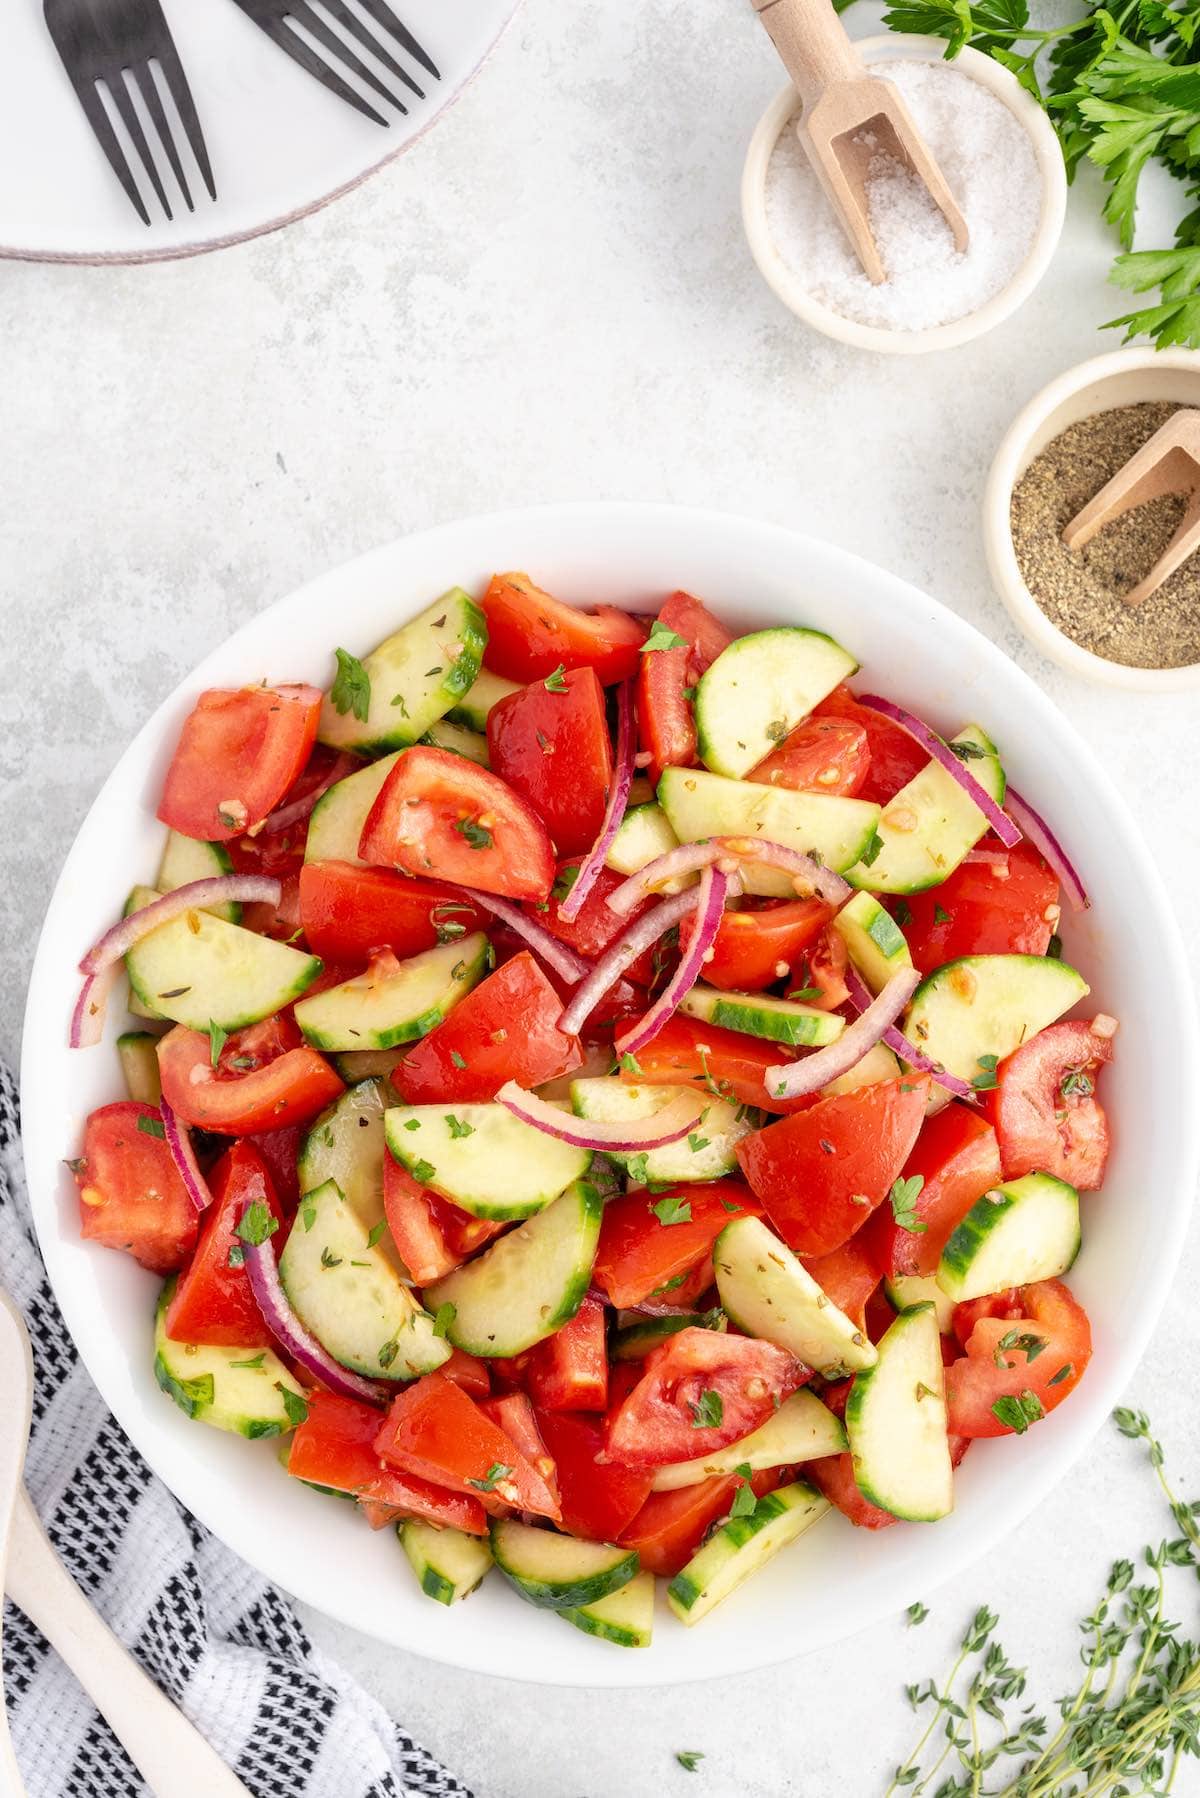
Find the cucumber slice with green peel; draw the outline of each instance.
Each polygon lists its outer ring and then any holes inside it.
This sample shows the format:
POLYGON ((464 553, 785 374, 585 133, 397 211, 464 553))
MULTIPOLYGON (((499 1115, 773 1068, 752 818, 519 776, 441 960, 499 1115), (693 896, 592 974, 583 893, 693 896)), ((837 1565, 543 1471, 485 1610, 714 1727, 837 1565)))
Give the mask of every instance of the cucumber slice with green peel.
POLYGON ((158 1037, 146 1032, 127 1032, 117 1038, 117 1048, 120 1065, 128 1097, 132 1101, 157 1107, 161 1099, 161 1084, 157 1054, 158 1037))
POLYGON ((995 1065, 1089 994, 1089 986, 1074 968, 1054 958, 1013 954, 969 956, 943 965, 928 975, 915 992, 902 1025, 904 1035, 945 1070, 985 1090, 995 1084, 995 1065))
POLYGON ((440 720, 430 727, 420 741, 425 744, 445 749, 483 767, 490 767, 490 760, 487 739, 480 733, 461 726, 440 720))
MULTIPOLYGON (((987 819, 950 773, 933 760, 888 802, 878 823, 878 845, 872 857, 845 871, 848 882, 863 889, 896 893, 918 892, 942 883, 989 828, 987 819)), ((964 762, 975 779, 999 805, 1006 791, 1005 775, 994 744, 977 725, 969 725, 949 742, 964 749, 964 762)))
MULTIPOLYGON (((792 791, 788 789, 734 780, 701 769, 665 769, 658 787, 659 802, 677 838, 685 842, 701 841, 715 836, 756 837, 819 857, 824 865, 838 872, 853 866, 870 847, 881 811, 874 803, 844 797, 792 791)), ((792 875, 761 864, 747 863, 739 870, 746 890, 757 895, 796 897, 792 875)))
POLYGON ((679 1010, 706 1023, 791 1046, 824 1046, 837 1040, 845 1030, 845 1020, 836 1013, 817 1010, 808 1005, 767 994, 718 990, 698 981, 680 1002, 679 1010))
POLYGON ((500 1238, 475 1259, 424 1289, 424 1300, 435 1312, 448 1303, 455 1308, 446 1333, 451 1344, 479 1356, 513 1357, 546 1338, 575 1316, 587 1291, 598 1241, 603 1204, 595 1185, 581 1179, 543 1211, 500 1238))
POLYGON ((1078 1193, 1074 1187, 1049 1174, 1036 1172, 993 1187, 976 1202, 946 1242, 937 1272, 937 1284, 956 1303, 1059 1276, 1069 1270, 1079 1251, 1081 1239, 1078 1193))
POLYGON ((640 1571, 628 1584, 607 1596, 585 1605, 559 1609, 558 1615, 586 1633, 620 1646, 636 1648, 649 1646, 652 1639, 655 1601, 655 1581, 653 1573, 640 1571))
POLYGON ((727 1328, 727 1319, 722 1311, 701 1313, 683 1313, 640 1317, 614 1331, 609 1348, 610 1359, 619 1361, 642 1359, 679 1331, 689 1328, 709 1328, 724 1332, 727 1328))
POLYGON ((304 857, 305 863, 336 860, 364 867, 358 849, 366 819, 387 777, 403 752, 398 750, 348 775, 328 789, 315 806, 309 818, 304 857))
POLYGON ((394 972, 369 968, 365 973, 305 1000, 295 1008, 295 1018, 307 1041, 319 1049, 335 1051, 383 1049, 421 1037, 437 1027, 486 972, 489 944, 483 933, 475 932, 456 941, 437 945, 403 961, 394 972))
POLYGON ((933 1276, 911 1275, 893 1275, 885 1278, 884 1289, 888 1301, 897 1312, 924 1303, 932 1304, 940 1334, 945 1335, 952 1334, 956 1301, 946 1294, 933 1276))
POLYGON ((801 1535, 830 1510, 829 1502, 807 1482, 798 1481, 761 1497, 750 1514, 730 1519, 713 1534, 668 1585, 667 1596, 672 1610, 686 1625, 697 1623, 783 1548, 801 1535))
POLYGON ((591 1152, 561 1141, 513 1116, 505 1107, 494 1103, 392 1107, 386 1113, 386 1138, 391 1153, 417 1181, 434 1188, 472 1216, 498 1221, 527 1218, 545 1209, 590 1168, 591 1152))
MULTIPOLYGON (((369 1236, 374 1233, 380 1251, 401 1271, 388 1230, 382 1227, 385 1214, 383 1199, 383 1164, 385 1153, 384 1115, 391 1092, 375 1077, 358 1082, 316 1118, 304 1136, 298 1156, 298 1184, 303 1196, 333 1180, 369 1236)), ((304 1201, 302 1196, 300 1224, 305 1223, 304 1201)))
POLYGON ((813 1393, 802 1389, 788 1397, 768 1420, 751 1434, 710 1455, 656 1469, 653 1478, 653 1491, 677 1490, 719 1475, 726 1475, 746 1466, 755 1471, 799 1463, 844 1452, 848 1445, 843 1423, 813 1393))
POLYGON ((154 1370, 157 1383, 189 1417, 219 1429, 253 1439, 278 1436, 304 1420, 305 1394, 279 1357, 266 1348, 180 1343, 166 1335, 166 1312, 178 1281, 173 1274, 162 1287, 156 1306, 154 1342, 155 1355, 154 1370))
POLYGON ((558 1611, 593 1604, 628 1585, 639 1571, 638 1551, 610 1544, 586 1541, 507 1518, 497 1518, 491 1521, 491 1549, 496 1565, 528 1603, 558 1611))
POLYGON ((694 706, 700 760, 713 772, 737 778, 743 776, 780 746, 787 736, 832 689, 855 672, 859 664, 831 636, 811 629, 785 626, 750 633, 735 640, 713 661, 698 683, 694 706))
POLYGON ((628 806, 607 855, 606 867, 627 876, 632 875, 678 845, 678 839, 661 807, 655 802, 628 806))
MULTIPOLYGON (((151 903, 161 896, 156 888, 138 886, 132 889, 122 909, 122 916, 127 917, 151 903)), ((128 982, 127 1010, 134 1017, 155 1021, 166 1021, 161 1013, 141 1000, 132 985, 128 982)))
MULTIPOLYGON (((189 910, 155 928, 131 947, 125 958, 131 989, 152 1016, 166 1017, 206 1034, 214 1023, 229 1034, 278 1012, 303 994, 324 968, 320 959, 199 910, 189 910)), ((137 888, 126 911, 142 909, 156 894, 137 888)))
POLYGON ((898 1058, 883 1043, 876 1043, 850 1070, 824 1086, 821 1090, 822 1096, 828 1097, 855 1091, 865 1086, 883 1081, 898 1079, 902 1071, 898 1058))
MULTIPOLYGON (((233 862, 223 844, 190 838, 170 828, 155 883, 158 892, 166 893, 196 880, 223 877, 234 872, 233 862)), ((235 924, 241 921, 241 905, 235 902, 227 902, 207 908, 213 915, 235 924)))
POLYGON ((911 954, 901 928, 876 898, 868 892, 857 892, 831 920, 844 941, 848 955, 872 993, 879 993, 896 974, 913 966, 911 954))
POLYGON ((494 1563, 488 1540, 450 1527, 437 1527, 418 1518, 397 1523, 397 1536, 423 1592, 433 1600, 447 1606, 465 1598, 478 1587, 494 1563))
POLYGON ((637 1123, 687 1098, 695 1103, 695 1122, 687 1134, 671 1144, 649 1151, 625 1152, 605 1151, 610 1160, 639 1182, 709 1181, 723 1176, 736 1166, 736 1143, 755 1128, 754 1120, 745 1114, 746 1108, 686 1087, 633 1085, 617 1078, 589 1078, 571 1082, 572 1108, 578 1117, 600 1122, 637 1123))
POLYGON ((716 1239, 713 1252, 716 1281, 723 1308, 736 1328, 787 1350, 825 1376, 834 1378, 875 1364, 878 1352, 862 1330, 833 1303, 789 1248, 759 1218, 744 1216, 729 1223, 716 1239))
POLYGON ((365 656, 361 665, 370 687, 363 720, 351 708, 339 712, 330 693, 323 703, 318 730, 318 740, 330 746, 376 757, 418 742, 425 732, 467 694, 479 675, 488 632, 484 614, 465 591, 455 587, 365 656))
POLYGON ((342 1365, 372 1379, 405 1381, 438 1368, 450 1355, 450 1344, 434 1334, 434 1319, 421 1308, 397 1273, 394 1258, 383 1250, 382 1241, 372 1244, 369 1230, 332 1179, 305 1196, 279 1260, 279 1274, 290 1304, 303 1324, 342 1365))
POLYGON ((924 1304, 902 1310, 879 1342, 876 1366, 857 1374, 847 1403, 845 1419, 856 1483, 868 1501, 899 1518, 911 1521, 934 1521, 953 1510, 953 1476, 948 1440, 940 1334, 933 1306, 924 1304))
POLYGON ((458 725, 479 733, 485 732, 489 713, 500 700, 520 690, 520 685, 497 675, 485 668, 481 668, 470 688, 444 714, 446 722, 458 725))

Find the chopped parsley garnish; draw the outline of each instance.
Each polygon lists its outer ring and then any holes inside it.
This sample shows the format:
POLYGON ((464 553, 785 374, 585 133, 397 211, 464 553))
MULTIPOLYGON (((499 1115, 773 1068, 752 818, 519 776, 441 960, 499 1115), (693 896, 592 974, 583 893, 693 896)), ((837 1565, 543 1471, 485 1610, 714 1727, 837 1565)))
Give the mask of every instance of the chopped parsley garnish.
POLYGON ((244 1266, 245 1256, 244 1246, 240 1243, 234 1243, 230 1248, 227 1260, 228 1267, 235 1268, 244 1266))
POLYGON ((414 1131, 420 1129, 420 1120, 415 1118, 410 1118, 404 1122, 403 1128, 407 1131, 414 1131))
POLYGON ((154 1117, 138 1116, 136 1129, 140 1132, 159 1139, 165 1139, 165 1128, 160 1118, 154 1117))
POLYGON ((455 823, 454 828, 464 837, 471 848, 477 850, 493 848, 493 838, 490 831, 473 819, 463 818, 455 823))
POLYGON ((1093 1080, 1086 1070, 1081 1068, 1070 1071, 1061 1083, 1061 1092, 1063 1096, 1077 1095, 1081 1097, 1091 1096, 1095 1089, 1093 1080))
POLYGON ((734 1472, 741 1482, 736 1490, 730 1512, 731 1517, 736 1518, 749 1515, 754 1511, 757 1501, 750 1482, 752 1470, 748 1463, 742 1463, 735 1468, 734 1472))
POLYGON ((451 1139, 456 1140, 462 1139, 474 1134, 474 1126, 464 1120, 460 1119, 453 1114, 445 1114, 445 1121, 450 1133, 451 1139))
POLYGON ((256 1200, 247 1207, 236 1227, 235 1233, 246 1243, 258 1247, 279 1229, 278 1221, 263 1202, 256 1200))
POLYGON ((709 1146, 710 1139, 693 1132, 688 1135, 688 1143, 689 1149, 693 1154, 698 1153, 709 1146))
POLYGON ((924 1185, 924 1176, 918 1174, 906 1178, 901 1177, 896 1180, 889 1195, 894 1218, 898 1227, 912 1234, 925 1233, 928 1227, 925 1221, 918 1220, 915 1210, 915 1202, 924 1185))
POLYGON ((1034 1361, 1047 1347, 1047 1342, 1044 1337, 1031 1333, 1023 1333, 1014 1328, 1005 1333, 998 1341, 994 1353, 996 1365, 1003 1368, 1007 1366, 1005 1356, 1008 1351, 1024 1352, 1027 1363, 1034 1361))
POLYGON ((1024 1434, 1031 1424, 1043 1418, 1045 1413, 1041 1402, 1031 1390, 1026 1389, 1017 1395, 1007 1395, 997 1400, 991 1407, 991 1411, 998 1421, 1017 1434, 1024 1434))
POLYGON ((641 647, 640 653, 645 654, 677 648, 690 648, 689 640, 674 631, 660 619, 655 619, 649 636, 641 647))
POLYGON ((707 1389, 702 1392, 698 1402, 690 1407, 692 1415, 692 1427, 697 1429, 719 1427, 723 1420, 723 1401, 720 1394, 712 1389, 707 1389))
POLYGON ((433 1333, 436 1338, 446 1338, 450 1326, 454 1321, 457 1315, 456 1306, 449 1300, 438 1306, 434 1321, 433 1333))
POLYGON ((252 1358, 229 1362, 230 1369, 262 1370, 265 1359, 265 1351, 252 1358))
POLYGON ((432 1181, 436 1173, 436 1168, 426 1160, 422 1158, 416 1162, 411 1171, 414 1177, 423 1184, 427 1184, 432 1181))
POLYGON ((776 743, 782 743, 788 734, 785 720, 778 719, 768 722, 764 730, 769 740, 776 743))
POLYGON ((863 865, 870 866, 876 861, 884 846, 884 840, 877 830, 873 830, 871 837, 860 858, 863 865))
POLYGON ((939 924, 951 921, 951 913, 941 905, 935 903, 934 912, 934 921, 939 924))
POLYGON ((565 678, 565 663, 560 663, 552 673, 544 679, 543 684, 546 690, 555 693, 561 693, 568 690, 565 678))
POLYGON ((692 1217, 691 1204, 689 1200, 674 1196, 661 1199, 649 1208, 663 1226, 690 1222, 692 1217))
POLYGON ((982 747, 969 740, 958 742, 951 742, 947 745, 955 756, 962 761, 981 759, 986 759, 987 753, 982 747))
POLYGON ((743 1208, 735 1201, 724 1198, 721 1200, 722 1208, 726 1211, 732 1213, 740 1213, 743 1208))
POLYGON ((330 701, 340 715, 350 712, 359 721, 365 723, 368 719, 371 695, 371 682, 363 664, 346 650, 336 648, 337 672, 330 691, 330 701))
POLYGON ((367 1248, 372 1249, 378 1244, 387 1230, 387 1223, 386 1218, 382 1218, 373 1226, 368 1235, 367 1242, 367 1248))
POLYGON ((1055 960, 1061 960, 1063 951, 1062 937, 1054 933, 1050 938, 1045 953, 1045 958, 1055 960))
POLYGON ((323 1268, 332 1269, 342 1264, 343 1258, 334 1254, 327 1245, 321 1252, 320 1263, 323 1268))
POLYGON ((512 1466, 494 1462, 489 1468, 485 1476, 481 1479, 469 1479, 465 1482, 470 1486, 482 1492, 491 1493, 496 1487, 500 1481, 508 1477, 513 1471, 512 1466))
POLYGON ((785 995, 789 1001, 806 1002, 821 997, 821 989, 813 986, 808 986, 790 991, 785 995))
POLYGON ((580 871, 580 864, 568 865, 560 870, 552 886, 552 896, 560 901, 568 896, 577 881, 580 871))
POLYGON ((626 1169, 629 1179, 637 1183, 645 1184, 647 1180, 648 1158, 647 1152, 628 1155, 626 1162, 626 1169))
POLYGON ((467 1064, 465 1058, 456 1050, 452 1050, 450 1056, 453 1065, 460 1070, 466 1068, 467 1064))
POLYGON ((679 1765, 686 1771, 693 1772, 697 1770, 699 1762, 705 1758, 703 1751, 692 1751, 676 1751, 675 1758, 679 1765))
POLYGON ((907 1620, 910 1627, 920 1625, 929 1615, 927 1607, 920 1601, 916 1601, 908 1607, 906 1614, 907 1620))
POLYGON ((399 1351, 398 1341, 394 1337, 387 1340, 378 1351, 378 1364, 383 1370, 389 1369, 396 1359, 399 1351))
POLYGON ((390 702, 391 707, 396 707, 400 708, 402 717, 408 719, 409 713, 404 695, 399 693, 394 696, 390 702))
POLYGON ((1055 1385, 1060 1383, 1071 1375, 1074 1370, 1072 1364, 1066 1363, 1050 1378, 1049 1385, 1055 1385))
POLYGON ((994 1054, 986 1054, 978 1058, 978 1065, 981 1071, 971 1081, 972 1087, 979 1092, 996 1088, 998 1084, 996 1069, 999 1058, 994 1054))
POLYGON ((634 1055, 630 1053, 624 1053, 620 1056, 618 1065, 621 1072, 640 1076, 642 1072, 641 1066, 634 1055))
POLYGON ((302 1206, 301 1215, 306 1233, 311 1230, 316 1220, 316 1207, 309 1205, 302 1206))
POLYGON ((210 1050, 210 1064, 213 1069, 217 1068, 222 1050, 227 1040, 228 1034, 220 1025, 210 1019, 209 1026, 210 1050))
POLYGON ((308 1405, 303 1395, 277 1381, 276 1388, 280 1392, 289 1423, 297 1427, 305 1423, 308 1417, 308 1405))
POLYGON ((900 899, 895 902, 893 913, 894 920, 898 925, 903 926, 911 921, 912 914, 911 907, 906 899, 900 899))
POLYGON ((689 1276, 687 1272, 675 1276, 653 1291, 651 1296, 662 1296, 682 1286, 689 1276))

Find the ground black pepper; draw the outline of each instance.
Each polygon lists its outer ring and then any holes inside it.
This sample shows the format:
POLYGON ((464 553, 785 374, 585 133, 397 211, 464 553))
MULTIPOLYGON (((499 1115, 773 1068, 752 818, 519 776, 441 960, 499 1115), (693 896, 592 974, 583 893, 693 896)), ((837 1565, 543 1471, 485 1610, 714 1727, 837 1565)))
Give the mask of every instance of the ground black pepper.
POLYGON ((1111 661, 1144 668, 1172 668, 1200 661, 1200 555, 1194 555, 1152 596, 1137 608, 1126 605, 1123 598, 1160 556, 1184 516, 1185 498, 1166 495, 1130 511, 1105 527, 1081 550, 1069 551, 1061 539, 1065 525, 1179 407, 1171 402, 1129 405, 1097 413, 1065 429, 1033 460, 1014 490, 1011 505, 1012 541, 1022 576, 1035 601, 1056 626, 1084 648, 1111 661))

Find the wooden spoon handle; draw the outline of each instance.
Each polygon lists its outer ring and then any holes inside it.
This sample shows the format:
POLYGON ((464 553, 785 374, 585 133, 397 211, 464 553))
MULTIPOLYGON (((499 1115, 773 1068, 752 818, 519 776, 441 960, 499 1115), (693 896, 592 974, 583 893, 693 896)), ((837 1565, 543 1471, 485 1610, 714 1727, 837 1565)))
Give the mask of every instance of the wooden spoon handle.
POLYGON ((8 1594, 51 1643, 107 1719, 156 1798, 250 1798, 250 1794, 183 1714, 166 1698, 114 1636, 62 1566, 22 1487, 15 1502, 6 1581, 8 1594))
POLYGON ((861 56, 843 26, 830 0, 751 0, 808 110, 828 87, 838 82, 863 78, 866 72, 861 56))

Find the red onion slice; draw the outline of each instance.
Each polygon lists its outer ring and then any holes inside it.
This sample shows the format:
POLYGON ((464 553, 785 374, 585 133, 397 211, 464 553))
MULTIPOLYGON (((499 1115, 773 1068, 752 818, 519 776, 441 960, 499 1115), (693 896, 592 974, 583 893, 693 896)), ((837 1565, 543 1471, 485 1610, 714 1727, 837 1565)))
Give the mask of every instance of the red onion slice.
POLYGON ((227 902, 262 902, 278 906, 281 896, 281 882, 265 876, 232 874, 190 882, 164 895, 142 909, 124 918, 105 933, 80 961, 78 969, 85 974, 96 974, 118 961, 143 937, 173 918, 193 909, 200 910, 227 902))
POLYGON ((967 766, 946 742, 915 716, 896 704, 877 695, 855 695, 858 703, 887 717, 906 731, 958 784, 986 818, 993 831, 1007 847, 1012 848, 1021 840, 1021 831, 974 777, 967 766))
POLYGON ((630 877, 608 897, 606 904, 619 915, 625 916, 632 912, 641 901, 670 882, 699 872, 719 859, 723 853, 714 839, 700 842, 681 844, 655 858, 630 877))
POLYGON ((728 876, 715 864, 704 869, 696 895, 693 917, 686 942, 682 943, 679 963, 662 992, 644 1015, 614 1038, 614 1046, 618 1054, 635 1054, 654 1038, 674 1013, 682 999, 700 977, 706 956, 719 928, 730 883, 728 876))
POLYGON ((108 1000, 119 973, 119 963, 114 963, 100 973, 88 975, 83 982, 72 1013, 68 1040, 70 1048, 83 1048, 96 1045, 102 1038, 108 1000))
MULTIPOLYGON (((897 1056, 916 1071, 927 1073, 939 1084, 956 1096, 973 1101, 977 1101, 977 1095, 969 1083, 943 1069, 920 1050, 894 1026, 889 1026, 879 1039, 897 1056)), ((852 1003, 860 1013, 866 1013, 872 1002, 871 994, 854 968, 848 966, 845 976, 852 1003)))
POLYGON ((559 1018, 558 1027, 564 1034, 576 1034, 607 992, 642 953, 697 906, 700 889, 694 888, 668 899, 636 920, 607 950, 578 989, 559 1018))
POLYGON ((262 833, 278 833, 307 818, 327 791, 350 773, 365 766, 363 762, 343 752, 339 755, 322 780, 310 792, 269 814, 263 823, 246 833, 252 838, 262 833))
POLYGON ((1071 908, 1077 912, 1090 908, 1090 900, 1082 881, 1062 846, 1042 816, 1018 793, 1010 787, 1006 794, 1006 804, 1019 828, 1043 857, 1059 879, 1071 908))
POLYGON ((496 1100, 521 1121, 559 1141, 594 1152, 636 1152, 654 1150, 678 1141, 696 1126, 697 1104, 694 1096, 682 1097, 648 1118, 615 1122, 601 1122, 577 1118, 509 1081, 497 1093, 496 1100))
POLYGON ((166 1143, 193 1206, 198 1213, 206 1211, 212 1202, 212 1194, 198 1164, 187 1128, 182 1125, 176 1113, 164 1098, 160 1098, 159 1109, 163 1124, 166 1143))
POLYGON ((862 1014, 851 1024, 837 1041, 792 1063, 769 1067, 763 1075, 770 1096, 790 1099, 808 1094, 849 1072, 884 1035, 908 1002, 922 977, 914 967, 897 972, 862 1014))
POLYGON ((595 843, 581 864, 571 890, 559 906, 559 914, 565 922, 572 922, 577 918, 601 871, 625 812, 634 775, 635 739, 631 680, 625 679, 617 687, 617 743, 612 783, 601 829, 595 843))
POLYGON ((811 856, 777 843, 744 837, 726 837, 679 845, 648 863, 608 897, 607 905, 620 915, 627 915, 651 890, 729 858, 739 862, 758 862, 783 869, 827 902, 835 905, 846 901, 853 889, 838 875, 811 856))
POLYGON ((280 1280, 275 1253, 269 1239, 259 1244, 244 1243, 244 1262, 253 1292, 267 1326, 288 1355, 334 1393, 381 1406, 387 1402, 386 1388, 344 1369, 302 1323, 290 1305, 280 1280))
POLYGON ((730 837, 717 839, 718 846, 743 861, 760 862, 791 873, 797 883, 801 883, 829 904, 839 905, 851 896, 852 888, 841 876, 810 855, 772 841, 763 841, 753 838, 730 837))
POLYGON ((519 905, 469 887, 460 886, 456 889, 480 908, 490 912, 523 938, 536 953, 567 983, 576 984, 591 972, 592 964, 554 936, 548 929, 529 916, 519 905))

